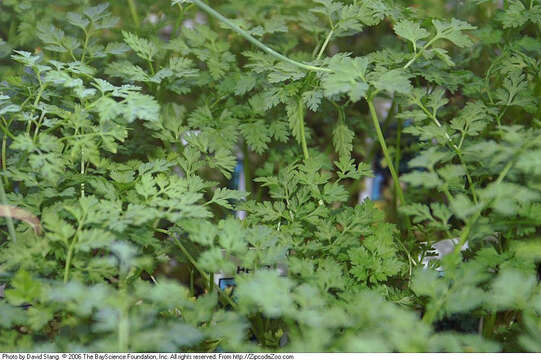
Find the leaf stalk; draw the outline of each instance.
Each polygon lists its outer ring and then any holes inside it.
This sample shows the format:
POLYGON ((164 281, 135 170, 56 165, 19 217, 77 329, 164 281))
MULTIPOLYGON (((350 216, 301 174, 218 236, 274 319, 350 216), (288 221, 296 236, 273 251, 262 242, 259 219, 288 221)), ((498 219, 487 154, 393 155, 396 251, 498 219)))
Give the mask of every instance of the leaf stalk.
POLYGON ((200 0, 191 0, 194 4, 207 13, 212 16, 229 26, 233 30, 243 37, 248 41, 265 52, 283 61, 291 64, 298 67, 306 70, 311 71, 331 72, 331 70, 326 68, 319 67, 302 63, 291 59, 274 50, 261 42, 248 33, 233 22, 229 19, 225 17, 211 7, 206 4, 200 0))

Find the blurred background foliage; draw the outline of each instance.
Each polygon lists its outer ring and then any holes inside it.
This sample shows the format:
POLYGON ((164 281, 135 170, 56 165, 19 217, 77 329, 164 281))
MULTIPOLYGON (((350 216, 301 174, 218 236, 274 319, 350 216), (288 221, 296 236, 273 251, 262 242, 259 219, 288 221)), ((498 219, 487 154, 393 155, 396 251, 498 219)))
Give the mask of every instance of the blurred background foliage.
POLYGON ((325 76, 293 68, 256 49, 235 32, 188 1, 143 0, 101 1, 0 0, 0 115, 2 119, 2 182, 8 203, 40 218, 43 235, 26 223, 3 219, 0 246, 0 283, 6 286, 0 305, 0 351, 283 351, 406 352, 541 351, 541 290, 536 270, 540 260, 540 99, 541 6, 538 1, 261 0, 211 1, 210 5, 270 47, 298 61, 327 66, 367 55, 375 64, 372 76, 403 67, 418 50, 396 34, 396 24, 407 20, 434 35, 433 19, 459 19, 475 26, 461 46, 455 41, 438 41, 438 52, 424 54, 407 69, 412 92, 382 91, 374 100, 390 153, 405 187, 407 204, 400 204, 370 118, 369 102, 329 93, 325 76), (423 265, 423 259, 435 254, 432 245, 442 239, 468 240, 469 248, 423 265), (236 276, 236 289, 220 290, 212 278, 221 271, 235 271, 239 266, 253 271, 236 276), (378 201, 362 200, 368 177, 381 173, 385 187, 378 201), (432 121, 437 116, 462 152, 458 156, 432 121), (287 263, 287 276, 264 266, 287 263), (240 167, 247 192, 238 191, 240 167), (303 155, 301 133, 309 144, 303 155), (468 183, 461 162, 473 179, 468 183), (236 209, 248 214, 240 220, 236 209))

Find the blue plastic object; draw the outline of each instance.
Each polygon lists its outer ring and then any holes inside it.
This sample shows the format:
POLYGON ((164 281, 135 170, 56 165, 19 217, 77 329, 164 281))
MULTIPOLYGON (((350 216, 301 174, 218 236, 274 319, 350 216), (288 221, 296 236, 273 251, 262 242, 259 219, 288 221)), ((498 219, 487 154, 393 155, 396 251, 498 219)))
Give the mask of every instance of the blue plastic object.
POLYGON ((224 291, 228 288, 230 287, 234 287, 236 285, 234 279, 235 278, 223 278, 219 280, 219 286, 220 290, 224 291))
POLYGON ((385 179, 383 174, 380 173, 376 173, 374 179, 373 177, 372 190, 370 197, 373 201, 381 200, 382 196, 382 185, 385 179))
POLYGON ((243 172, 243 163, 242 159, 238 159, 236 167, 235 167, 233 175, 231 180, 231 184, 230 188, 238 190, 240 186, 240 182, 241 176, 243 172))

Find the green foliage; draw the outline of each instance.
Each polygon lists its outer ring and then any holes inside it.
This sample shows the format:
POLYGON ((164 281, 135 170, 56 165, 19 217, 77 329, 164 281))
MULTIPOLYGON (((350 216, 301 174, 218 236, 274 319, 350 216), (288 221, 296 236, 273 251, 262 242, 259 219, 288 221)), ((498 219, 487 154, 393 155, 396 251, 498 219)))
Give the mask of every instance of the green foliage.
POLYGON ((207 4, 199 0, 133 1, 129 10, 124 2, 0 0, 0 109, 2 208, 0 223, 0 285, 7 285, 0 303, 0 351, 155 351, 430 352, 541 351, 541 288, 538 275, 541 258, 541 50, 541 8, 537 1, 474 2, 365 0, 261 1, 231 0, 207 4), (358 199, 366 180, 378 169, 391 173, 379 202, 358 199), (476 323, 474 332, 442 327, 446 320, 463 315, 476 323), (234 288, 220 289, 214 282, 215 273, 237 273, 234 288), (6 204, 38 217, 39 229, 13 216, 6 204), (445 256, 434 256, 439 240, 457 243, 445 256))

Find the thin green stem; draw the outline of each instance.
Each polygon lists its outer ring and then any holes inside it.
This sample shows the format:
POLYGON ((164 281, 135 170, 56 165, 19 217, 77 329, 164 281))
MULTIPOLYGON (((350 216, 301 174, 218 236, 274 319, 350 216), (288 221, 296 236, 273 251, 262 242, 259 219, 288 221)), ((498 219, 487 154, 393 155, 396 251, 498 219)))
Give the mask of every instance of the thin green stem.
POLYGON ((303 152, 305 160, 308 160, 310 157, 308 151, 307 143, 306 139, 304 121, 304 106, 303 102, 301 98, 299 98, 298 105, 298 118, 300 130, 300 138, 303 152))
POLYGON ((506 104, 500 113, 497 118, 497 125, 499 130, 501 131, 501 120, 503 117, 507 109, 508 105, 509 104, 506 104))
POLYGON ((406 205, 406 203, 402 189, 400 185, 399 178, 394 166, 393 162, 386 144, 385 139, 380 126, 379 121, 373 102, 373 96, 369 96, 367 100, 370 112, 374 127, 375 128, 380 145, 391 174, 396 192, 400 201, 402 206, 406 205))
MULTIPOLYGON (((478 202, 478 198, 475 186, 471 176, 462 155, 460 148, 454 143, 449 134, 445 130, 445 137, 451 149, 456 153, 463 168, 465 172, 466 176, 472 195, 475 204, 479 203, 478 202)), ((442 125, 434 114, 427 109, 421 101, 414 99, 414 101, 433 122, 441 129, 443 129, 442 125)))
POLYGON ((184 19, 184 14, 195 5, 192 3, 187 6, 185 7, 187 8, 183 8, 182 4, 178 3, 179 11, 180 9, 180 14, 177 18, 176 24, 175 27, 176 31, 179 31, 180 27, 181 29, 182 22, 184 19))
MULTIPOLYGON (((129 305, 128 301, 123 301, 123 302, 120 314, 120 318, 118 324, 118 352, 125 353, 129 351, 129 305)), ((126 290, 122 288, 122 294, 124 298, 126 290)))
MULTIPOLYGON (((85 166, 84 153, 84 149, 81 149, 81 157, 80 172, 83 177, 84 177, 85 173, 85 166)), ((81 198, 84 198, 85 196, 85 185, 84 180, 81 184, 81 198)))
MULTIPOLYGON (((41 82, 40 75, 38 72, 37 76, 40 83, 40 87, 39 88, 38 93, 33 104, 32 115, 31 117, 33 117, 35 109, 36 109, 41 99, 43 93, 45 89, 45 87, 41 82)), ((26 130, 28 134, 30 134, 31 124, 30 120, 28 124, 27 123, 27 128, 26 130)))
MULTIPOLYGON (((211 279, 207 273, 202 270, 199 266, 196 261, 182 244, 175 236, 171 236, 176 244, 184 255, 192 265, 201 275, 207 284, 210 284, 211 279)), ((218 288, 217 289, 218 293, 226 300, 231 307, 235 309, 237 308, 237 304, 232 301, 230 297, 218 288)), ((160 229, 155 229, 159 231, 171 235, 168 231, 160 229)))
POLYGON ((135 1, 136 0, 128 0, 130 11, 131 15, 136 27, 139 28, 140 26, 140 22, 136 6, 135 1))
POLYGON ((39 134, 39 131, 43 122, 45 115, 45 111, 42 111, 42 113, 39 119, 35 129, 33 138, 34 142, 36 142, 39 134))
POLYGON ((408 275, 408 283, 410 283, 412 279, 412 277, 413 267, 417 265, 415 261, 408 250, 400 239, 400 237, 397 237, 398 242, 401 246, 408 257, 409 270, 408 275))
POLYGON ((418 51, 420 52, 416 52, 414 56, 403 68, 406 69, 414 63, 428 48, 432 43, 438 39, 440 38, 437 35, 428 42, 418 51))
MULTIPOLYGON (((401 145, 402 123, 402 119, 398 119, 397 124, 397 129, 395 151, 395 168, 396 168, 398 172, 400 168, 401 154, 401 145)), ((397 196, 394 196, 394 200, 393 202, 395 214, 399 213, 398 212, 398 200, 397 196)))
MULTIPOLYGON (((455 256, 457 256, 468 239, 470 233, 473 226, 477 221, 481 215, 483 208, 480 208, 472 218, 467 222, 465 227, 461 234, 459 243, 455 247, 454 252, 455 256)), ((497 179, 496 178, 495 184, 500 184, 508 173, 512 167, 515 161, 514 159, 511 159, 500 173, 497 179)))
POLYGON ((422 318, 422 320, 424 323, 429 325, 432 324, 439 312, 442 306, 447 302, 449 294, 453 293, 454 289, 460 288, 461 284, 460 279, 456 280, 451 286, 450 290, 436 300, 435 306, 431 307, 428 311, 426 311, 422 318))
POLYGON ((2 153, 1 157, 2 165, 2 170, 5 172, 7 170, 6 159, 7 139, 7 135, 5 134, 4 134, 2 142, 2 153))
POLYGON ((298 67, 311 71, 316 71, 331 72, 331 70, 329 69, 319 67, 302 63, 291 59, 283 55, 272 49, 255 38, 242 29, 237 25, 230 20, 219 13, 211 7, 207 5, 201 0, 192 0, 192 2, 201 9, 222 22, 226 24, 230 27, 236 32, 247 40, 251 43, 265 52, 281 60, 291 64, 298 67))
POLYGON ((488 339, 492 338, 493 335, 496 322, 496 313, 490 313, 482 318, 482 325, 480 331, 483 337, 488 339))
POLYGON ((334 32, 334 29, 331 29, 326 38, 316 58, 316 60, 320 60, 320 59, 329 43, 329 42, 331 39, 334 32))
POLYGON ((249 151, 248 146, 245 141, 243 144, 243 164, 244 176, 246 191, 253 194, 252 170, 251 165, 249 157, 249 151))
POLYGON ((11 122, 8 124, 4 117, 1 117, 2 123, 0 123, 0 131, 1 129, 3 133, 13 140, 15 139, 15 135, 10 132, 9 129, 11 122))
POLYGON ((152 61, 148 60, 149 69, 151 73, 152 76, 156 74, 155 73, 154 67, 152 61))
MULTIPOLYGON (((10 215, 10 211, 9 206, 6 206, 7 212, 6 222, 7 222, 8 231, 13 242, 17 242, 16 235, 13 220, 10 215)), ((8 205, 7 197, 5 192, 4 187, 3 181, 0 181, 0 192, 1 200, 4 205, 8 205)))
MULTIPOLYGON (((196 261, 192 256, 182 244, 176 237, 172 237, 175 242, 175 243, 179 248, 183 254, 197 271, 201 274, 207 283, 210 279, 207 273, 202 270, 199 266, 196 261)), ((169 234, 169 231, 165 233, 169 234)))
POLYGON ((69 52, 69 54, 74 62, 78 61, 77 60, 77 59, 74 54, 72 49, 70 49, 69 52))
POLYGON ((194 269, 192 268, 190 268, 190 292, 191 296, 195 296, 195 289, 194 282, 195 278, 194 275, 194 269))
POLYGON ((89 41, 90 36, 86 29, 84 29, 85 37, 85 39, 82 51, 81 59, 81 63, 84 63, 85 58, 89 41))
POLYGON ((10 27, 9 27, 7 39, 9 44, 10 43, 12 44, 16 43, 17 29, 17 24, 18 22, 16 18, 14 18, 10 23, 10 27))
POLYGON ((71 265, 71 261, 73 256, 73 252, 76 241, 75 237, 71 243, 68 249, 68 253, 67 253, 65 266, 64 273, 64 280, 63 278, 64 283, 67 283, 69 279, 69 272, 71 265))

